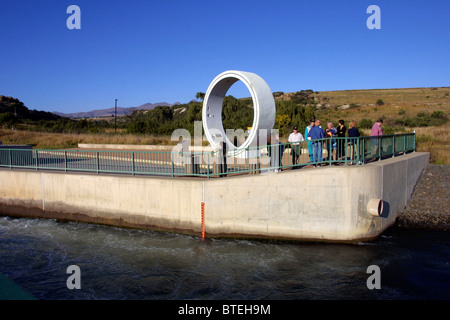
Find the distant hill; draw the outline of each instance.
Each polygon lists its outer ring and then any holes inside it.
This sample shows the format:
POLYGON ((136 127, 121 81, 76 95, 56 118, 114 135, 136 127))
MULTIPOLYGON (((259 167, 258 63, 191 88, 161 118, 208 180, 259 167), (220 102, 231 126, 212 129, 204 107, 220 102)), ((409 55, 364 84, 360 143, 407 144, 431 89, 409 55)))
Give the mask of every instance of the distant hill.
MULTIPOLYGON (((86 112, 68 113, 52 112, 55 114, 63 117, 74 118, 94 118, 107 117, 111 117, 115 115, 115 108, 114 107, 110 108, 88 111, 86 112)), ((146 110, 153 109, 158 106, 172 106, 181 104, 178 102, 171 104, 164 102, 158 103, 146 103, 137 107, 131 107, 125 108, 121 107, 117 107, 117 115, 122 116, 130 114, 136 110, 146 110)))

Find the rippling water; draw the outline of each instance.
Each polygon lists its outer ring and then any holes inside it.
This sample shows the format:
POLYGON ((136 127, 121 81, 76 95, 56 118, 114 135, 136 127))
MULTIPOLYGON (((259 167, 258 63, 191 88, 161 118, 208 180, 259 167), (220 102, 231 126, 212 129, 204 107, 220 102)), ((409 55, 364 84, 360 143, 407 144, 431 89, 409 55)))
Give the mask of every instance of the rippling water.
POLYGON ((253 300, 272 299, 450 299, 450 234, 445 232, 415 231, 392 228, 375 241, 355 244, 298 243, 238 240, 210 239, 203 241, 197 237, 131 229, 126 229, 79 223, 48 220, 0 217, 0 273, 11 279, 39 299, 210 299, 216 300, 245 299, 253 300), (69 265, 78 265, 81 271, 81 289, 68 290, 66 283, 69 276, 66 271, 69 265), (369 265, 379 265, 381 273, 381 289, 368 290, 366 283, 370 275, 366 272, 369 265))

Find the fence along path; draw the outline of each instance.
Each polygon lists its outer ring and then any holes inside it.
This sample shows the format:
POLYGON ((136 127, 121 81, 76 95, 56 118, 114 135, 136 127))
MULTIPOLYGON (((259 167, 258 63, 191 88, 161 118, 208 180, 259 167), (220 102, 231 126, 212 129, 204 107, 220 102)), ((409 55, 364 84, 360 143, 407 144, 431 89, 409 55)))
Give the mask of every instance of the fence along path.
POLYGON ((21 168, 37 170, 52 170, 68 172, 116 173, 121 174, 167 176, 175 177, 186 176, 193 176, 209 178, 240 174, 254 174, 264 172, 284 170, 290 168, 300 168, 315 165, 361 165, 373 161, 398 156, 415 151, 415 133, 371 137, 346 138, 336 137, 301 142, 299 147, 281 143, 245 149, 245 153, 258 155, 249 159, 243 155, 237 156, 231 150, 225 155, 218 151, 182 152, 177 150, 171 151, 128 151, 106 150, 53 150, 8 148, 5 144, 0 149, 0 167, 9 168, 21 168), (313 162, 310 158, 308 145, 317 142, 321 147, 322 160, 313 162), (293 151, 298 150, 299 154, 298 160, 291 156, 293 151))

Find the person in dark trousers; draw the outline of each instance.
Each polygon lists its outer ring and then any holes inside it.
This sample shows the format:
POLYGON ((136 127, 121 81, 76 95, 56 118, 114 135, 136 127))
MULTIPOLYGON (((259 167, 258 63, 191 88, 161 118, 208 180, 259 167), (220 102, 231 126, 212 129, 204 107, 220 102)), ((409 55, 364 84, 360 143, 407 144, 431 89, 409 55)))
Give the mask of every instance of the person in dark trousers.
MULTIPOLYGON (((350 138, 356 138, 360 136, 360 134, 356 126, 356 121, 352 120, 349 125, 348 136, 350 138)), ((356 144, 356 139, 349 139, 348 142, 348 144, 350 148, 350 160, 352 160, 351 164, 354 164, 353 161, 355 158, 355 152, 357 152, 356 148, 355 150, 356 144)))
MULTIPOLYGON (((337 158, 338 160, 345 156, 345 147, 346 149, 345 139, 337 139, 338 146, 337 147, 337 158)), ((344 120, 340 119, 338 123, 339 123, 338 127, 336 128, 337 130, 336 136, 341 138, 345 138, 347 129, 345 125, 344 124, 344 120)))
POLYGON ((288 141, 290 143, 291 149, 292 160, 293 170, 298 163, 299 163, 299 159, 301 154, 301 142, 305 140, 302 134, 298 132, 298 128, 294 126, 293 131, 290 135, 289 134, 288 141))
POLYGON ((322 161, 322 145, 324 142, 323 138, 324 139, 325 137, 324 132, 320 126, 315 126, 310 129, 310 130, 308 134, 312 141, 311 140, 313 152, 313 162, 315 168, 322 161))
POLYGON ((227 172, 227 146, 226 142, 222 142, 224 141, 220 142, 219 153, 219 165, 220 177, 225 177, 227 172))

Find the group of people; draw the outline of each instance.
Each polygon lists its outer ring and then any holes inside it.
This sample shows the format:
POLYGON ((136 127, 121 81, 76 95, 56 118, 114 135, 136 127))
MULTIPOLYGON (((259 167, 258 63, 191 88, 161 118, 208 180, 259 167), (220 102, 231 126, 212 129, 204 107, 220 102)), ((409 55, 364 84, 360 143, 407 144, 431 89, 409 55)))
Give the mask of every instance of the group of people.
MULTIPOLYGON (((302 143, 307 140, 309 161, 314 167, 320 166, 322 161, 340 160, 349 156, 351 161, 355 160, 356 145, 356 141, 360 134, 358 130, 356 121, 352 120, 349 124, 348 131, 343 119, 338 121, 338 126, 334 127, 332 122, 328 122, 325 129, 322 128, 320 120, 311 119, 310 124, 305 130, 304 136, 298 131, 298 127, 294 127, 292 132, 289 136, 287 145, 280 142, 279 137, 273 139, 270 135, 267 140, 268 150, 268 155, 270 159, 270 166, 274 168, 275 172, 280 171, 283 156, 286 146, 291 149, 292 164, 294 170, 300 162, 300 157, 302 153, 302 143), (327 157, 323 158, 323 148, 327 149, 327 157), (351 150, 347 154, 347 147, 351 150), (348 139, 341 139, 346 137, 348 139)), ((379 139, 376 137, 383 135, 382 126, 384 120, 380 119, 372 126, 371 135, 374 148, 373 155, 377 152, 379 139)), ((219 160, 219 171, 223 177, 228 170, 226 155, 227 153, 226 143, 221 143, 217 151, 224 160, 219 160)))
MULTIPOLYGON (((346 156, 346 152, 347 144, 350 148, 350 159, 353 160, 355 151, 354 147, 356 139, 332 139, 335 137, 342 138, 347 136, 349 138, 358 138, 360 134, 356 126, 356 121, 352 120, 349 125, 348 132, 344 120, 338 120, 338 126, 334 127, 332 122, 328 122, 325 129, 322 128, 320 120, 311 118, 310 125, 306 127, 304 136, 309 140, 308 145, 309 161, 317 167, 323 160, 339 160, 346 156), (324 159, 322 155, 323 145, 327 149, 327 157, 324 159), (324 141, 325 138, 332 138, 324 141)), ((301 142, 306 140, 302 134, 298 132, 298 128, 294 127, 292 132, 289 136, 288 141, 291 146, 292 165, 299 164, 299 158, 301 154, 301 142)), ((383 134, 381 126, 384 120, 380 119, 373 125, 371 132, 371 136, 380 136, 383 134)), ((378 139, 374 139, 374 154, 378 146, 378 139)))

